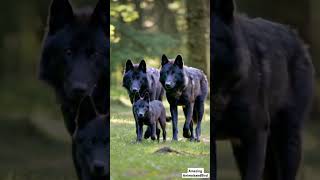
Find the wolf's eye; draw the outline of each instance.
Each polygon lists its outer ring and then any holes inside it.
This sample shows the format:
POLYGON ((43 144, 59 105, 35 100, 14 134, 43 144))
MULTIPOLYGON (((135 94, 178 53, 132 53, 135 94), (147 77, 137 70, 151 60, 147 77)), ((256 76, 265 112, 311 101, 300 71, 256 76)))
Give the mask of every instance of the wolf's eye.
POLYGON ((92 49, 88 49, 87 52, 88 55, 93 58, 97 58, 100 54, 96 49, 90 48, 92 49))
POLYGON ((65 49, 65 54, 68 56, 72 56, 72 50, 70 48, 66 48, 68 49, 65 49))

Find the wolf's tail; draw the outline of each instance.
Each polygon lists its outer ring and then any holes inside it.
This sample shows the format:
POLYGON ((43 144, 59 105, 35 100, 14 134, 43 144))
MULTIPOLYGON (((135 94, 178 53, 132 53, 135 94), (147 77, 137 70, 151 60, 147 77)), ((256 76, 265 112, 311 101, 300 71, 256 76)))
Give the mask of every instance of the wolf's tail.
POLYGON ((168 122, 172 121, 172 117, 166 117, 166 122, 168 122))

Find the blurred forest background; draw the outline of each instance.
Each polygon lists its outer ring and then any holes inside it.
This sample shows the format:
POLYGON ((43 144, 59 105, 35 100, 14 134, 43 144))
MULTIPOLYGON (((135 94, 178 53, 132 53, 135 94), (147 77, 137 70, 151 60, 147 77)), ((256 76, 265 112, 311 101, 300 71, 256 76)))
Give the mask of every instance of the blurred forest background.
POLYGON ((110 27, 111 31, 111 62, 112 82, 121 86, 123 69, 125 63, 127 59, 131 59, 137 64, 141 59, 145 59, 148 65, 155 67, 160 67, 160 59, 163 53, 171 58, 175 58, 179 53, 183 57, 186 65, 201 68, 205 73, 209 72, 209 61, 210 57, 209 46, 209 35, 210 27, 208 22, 210 18, 209 13, 209 0, 203 0, 189 1, 185 0, 112 0, 110 9, 111 21, 110 27))
MULTIPOLYGON (((71 160, 69 138, 65 130, 60 113, 52 90, 38 80, 37 75, 42 38, 45 31, 48 8, 51 0, 16 0, 14 1, 1 1, 0 22, 0 145, 0 179, 8 180, 17 179, 49 179, 74 179, 75 177, 71 160)), ((164 53, 173 58, 180 52, 188 65, 198 67, 208 72, 209 48, 205 39, 208 34, 208 29, 202 33, 200 37, 196 37, 197 41, 191 41, 194 31, 199 30, 201 25, 209 28, 209 24, 204 24, 199 21, 194 23, 189 17, 195 15, 203 14, 209 6, 201 6, 202 0, 111 0, 111 40, 113 44, 111 56, 112 62, 112 82, 118 86, 121 79, 122 68, 126 59, 131 58, 136 62, 144 57, 150 65, 158 67, 160 57, 164 53), (120 5, 120 1, 127 5, 120 5), (200 54, 194 58, 193 54, 200 54)), ((239 12, 244 12, 251 17, 261 17, 287 24, 297 29, 303 38, 309 46, 316 69, 320 69, 320 2, 316 0, 280 0, 276 1, 264 0, 257 1, 251 0, 237 0, 239 12)), ((317 72, 317 86, 314 106, 312 115, 306 126, 304 154, 303 179, 314 180, 320 176, 319 134, 320 96, 320 74, 317 72)), ((237 173, 228 143, 218 143, 218 171, 219 180, 239 179, 237 173)), ((72 0, 73 4, 77 7, 85 5, 96 5, 94 0, 72 0)))

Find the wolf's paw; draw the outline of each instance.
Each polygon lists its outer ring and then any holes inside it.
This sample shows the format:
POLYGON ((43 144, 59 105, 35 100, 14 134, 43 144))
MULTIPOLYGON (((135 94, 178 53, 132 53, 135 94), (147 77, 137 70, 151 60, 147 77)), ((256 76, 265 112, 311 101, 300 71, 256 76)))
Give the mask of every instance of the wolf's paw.
POLYGON ((187 138, 191 138, 191 133, 189 129, 184 128, 183 131, 183 137, 187 138))
POLYGON ((178 141, 178 139, 177 135, 174 135, 172 139, 172 141, 178 141))
POLYGON ((151 136, 151 129, 149 128, 145 131, 144 138, 147 139, 151 136))

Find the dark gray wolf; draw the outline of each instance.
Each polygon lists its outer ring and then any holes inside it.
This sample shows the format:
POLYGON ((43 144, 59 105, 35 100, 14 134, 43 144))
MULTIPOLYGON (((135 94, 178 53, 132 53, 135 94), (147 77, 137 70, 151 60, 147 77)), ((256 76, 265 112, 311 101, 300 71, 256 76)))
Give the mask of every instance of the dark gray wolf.
POLYGON ((211 33, 211 75, 212 87, 211 91, 212 115, 212 120, 215 131, 212 137, 216 136, 217 139, 230 139, 232 143, 233 152, 243 180, 257 180, 261 179, 280 180, 292 180, 296 179, 298 169, 301 160, 302 132, 303 123, 309 111, 313 93, 314 69, 308 53, 303 43, 295 32, 285 26, 259 18, 252 19, 234 14, 235 7, 232 0, 216 0, 212 2, 211 33))
POLYGON ((124 74, 123 79, 123 86, 127 91, 131 101, 131 103, 135 103, 135 97, 139 99, 139 96, 136 96, 136 94, 142 94, 147 93, 150 95, 150 99, 153 100, 158 100, 162 101, 162 97, 164 93, 164 90, 161 85, 159 81, 160 74, 158 70, 154 68, 148 67, 147 68, 146 63, 143 59, 139 64, 133 64, 131 60, 127 60, 124 74))
MULTIPOLYGON (((162 101, 162 97, 164 93, 164 90, 159 81, 160 74, 158 69, 147 67, 146 63, 143 59, 139 64, 133 64, 131 60, 127 60, 123 77, 123 86, 127 91, 132 104, 133 103, 138 99, 139 99, 139 94, 143 94, 148 93, 150 96, 150 100, 158 100, 162 101)), ((149 126, 145 133, 144 138, 147 139, 150 137, 151 133, 149 126)))
POLYGON ((50 9, 50 14, 48 20, 48 31, 44 39, 40 65, 40 79, 46 82, 54 89, 58 98, 64 118, 66 126, 70 135, 74 134, 75 126, 74 121, 79 103, 85 96, 92 96, 97 108, 102 115, 108 113, 109 103, 109 29, 109 25, 107 16, 109 3, 104 0, 99 0, 93 11, 87 9, 83 10, 79 10, 74 12, 68 0, 53 0, 50 9))
POLYGON ((168 101, 170 105, 170 110, 172 118, 173 130, 173 140, 178 140, 178 115, 177 106, 182 105, 183 109, 186 119, 183 130, 183 136, 192 140, 194 139, 193 127, 193 123, 197 123, 195 140, 200 142, 201 126, 201 122, 203 117, 204 111, 204 105, 208 92, 208 82, 206 77, 204 73, 200 70, 195 68, 184 66, 182 57, 178 55, 175 60, 170 60, 163 54, 162 58, 160 74, 160 81, 166 92, 166 96, 168 101))
POLYGON ((166 114, 165 109, 161 101, 156 100, 150 101, 149 93, 145 93, 144 97, 139 98, 133 105, 133 109, 136 125, 137 140, 139 143, 142 139, 143 125, 147 125, 151 131, 151 138, 153 141, 157 137, 158 142, 159 142, 160 134, 160 129, 158 128, 159 124, 162 130, 163 137, 163 141, 166 141, 166 114))
POLYGON ((99 115, 96 110, 94 104, 90 102, 90 97, 86 97, 85 100, 81 103, 76 120, 77 123, 75 132, 72 139, 72 150, 75 163, 77 168, 77 172, 79 179, 84 180, 106 180, 110 178, 109 163, 110 148, 109 125, 109 117, 105 115, 99 115))

